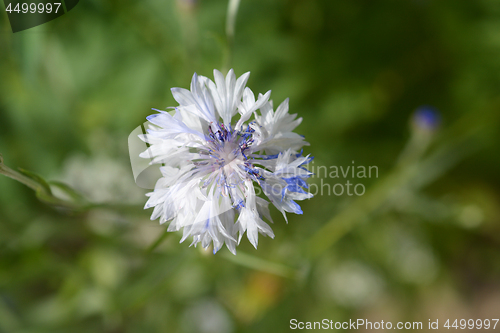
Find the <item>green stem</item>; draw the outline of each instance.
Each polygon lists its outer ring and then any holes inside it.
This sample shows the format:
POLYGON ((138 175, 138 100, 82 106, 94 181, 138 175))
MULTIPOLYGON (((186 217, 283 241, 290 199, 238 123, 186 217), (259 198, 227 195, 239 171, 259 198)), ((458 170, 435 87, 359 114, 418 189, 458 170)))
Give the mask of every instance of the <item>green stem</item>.
POLYGON ((146 253, 148 254, 153 252, 157 247, 163 243, 163 242, 167 237, 169 233, 167 228, 165 228, 165 229, 161 234, 155 241, 154 243, 153 243, 147 248, 146 253))
POLYGON ((37 198, 47 204, 70 211, 80 211, 84 206, 56 197, 51 193, 49 185, 43 180, 37 181, 36 178, 31 178, 21 173, 10 168, 4 164, 2 155, 0 153, 0 173, 27 186, 35 191, 37 198))
POLYGON ((242 252, 243 251, 238 250, 237 256, 225 251, 220 254, 226 259, 236 264, 249 268, 288 278, 294 279, 299 276, 299 272, 296 270, 285 265, 271 262, 242 252))
POLYGON ((414 173, 411 168, 401 170, 389 176, 384 180, 381 181, 373 188, 364 195, 358 198, 350 204, 348 208, 336 215, 321 228, 307 241, 306 252, 309 257, 313 258, 318 256, 325 251, 360 222, 365 221, 369 214, 382 205, 386 200, 398 187, 403 186, 414 173))
POLYGON ((0 153, 0 174, 2 174, 10 178, 22 183, 27 186, 36 191, 43 191, 45 190, 42 185, 30 178, 6 166, 3 162, 3 157, 0 153))
POLYGON ((234 39, 235 31, 235 26, 237 13, 239 8, 240 0, 229 0, 226 22, 226 35, 228 40, 231 41, 234 39))

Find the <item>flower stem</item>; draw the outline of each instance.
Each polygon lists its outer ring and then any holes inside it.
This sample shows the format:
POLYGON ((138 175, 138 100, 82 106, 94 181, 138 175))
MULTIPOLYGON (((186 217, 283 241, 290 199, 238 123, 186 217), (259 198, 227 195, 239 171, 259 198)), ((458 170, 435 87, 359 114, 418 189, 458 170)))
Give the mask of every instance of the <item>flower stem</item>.
POLYGON ((478 149, 478 139, 485 127, 494 122, 476 120, 476 126, 470 126, 475 121, 465 118, 456 122, 441 138, 448 137, 447 141, 443 140, 440 144, 435 146, 431 154, 425 157, 431 142, 423 141, 421 145, 415 145, 415 142, 411 142, 408 147, 411 151, 406 151, 403 159, 400 159, 394 169, 386 178, 381 180, 362 196, 356 199, 344 210, 332 218, 325 224, 306 241, 304 251, 309 259, 316 258, 331 247, 342 237, 351 231, 355 226, 368 220, 370 216, 378 211, 389 209, 398 203, 401 195, 405 191, 417 191, 438 178, 465 157, 478 149), (469 126, 463 126, 464 122, 469 126))
POLYGON ((236 264, 249 268, 257 270, 284 277, 293 279, 298 278, 299 272, 296 270, 285 265, 272 262, 254 256, 249 254, 243 253, 242 251, 238 250, 237 256, 225 251, 220 254, 226 259, 236 264))
POLYGON ((223 69, 226 73, 231 67, 233 54, 233 49, 235 30, 236 21, 237 13, 239 8, 240 0, 229 0, 227 11, 226 24, 226 33, 227 45, 225 59, 223 69))
POLYGON ((50 190, 50 186, 44 180, 39 177, 29 177, 21 173, 10 168, 4 164, 2 155, 0 153, 0 173, 25 185, 34 190, 38 199, 39 199, 47 204, 64 209, 70 211, 77 211, 82 209, 82 206, 70 201, 65 200, 54 196, 50 190))
POLYGON ((156 240, 146 249, 146 253, 149 254, 153 252, 157 247, 163 243, 163 242, 167 237, 170 233, 168 232, 168 228, 165 228, 164 230, 156 240))
POLYGON ((0 174, 2 174, 10 178, 22 183, 27 186, 36 191, 44 191, 44 190, 43 186, 39 183, 28 177, 6 166, 3 161, 3 157, 0 153, 0 174))

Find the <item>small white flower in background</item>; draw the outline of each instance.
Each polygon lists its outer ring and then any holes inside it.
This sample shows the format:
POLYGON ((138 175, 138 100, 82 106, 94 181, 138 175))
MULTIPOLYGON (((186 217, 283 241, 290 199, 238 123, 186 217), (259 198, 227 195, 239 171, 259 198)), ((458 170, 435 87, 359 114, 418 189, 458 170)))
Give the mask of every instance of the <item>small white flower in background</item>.
POLYGON ((152 163, 162 163, 161 170, 163 177, 159 179, 153 192, 146 194, 150 197, 144 208, 154 207, 151 220, 160 218, 160 223, 171 221, 167 231, 183 230, 182 242, 189 236, 193 237, 192 245, 201 242, 205 249, 213 242, 214 254, 225 244, 232 253, 236 253, 236 247, 245 232, 252 245, 257 248, 259 232, 274 238, 273 231, 263 218, 272 222, 268 207, 270 202, 256 195, 262 192, 286 218, 285 211, 302 215, 302 210, 295 200, 303 200, 313 196, 303 189, 308 187, 306 180, 311 174, 304 166, 313 158, 308 156, 304 157, 297 151, 306 144, 302 136, 292 132, 302 119, 288 113, 288 98, 274 112, 269 90, 265 95, 259 94, 257 100, 250 88, 245 88, 249 73, 243 75, 237 79, 232 69, 225 78, 219 71, 214 70, 215 83, 206 77, 194 74, 190 89, 172 88, 173 97, 180 104, 171 112, 162 111, 147 118, 150 123, 148 133, 139 137, 151 146, 139 156, 152 159, 152 163), (239 119, 232 123, 232 118, 239 113, 239 119))
POLYGON ((87 198, 93 202, 99 203, 110 202, 118 202, 126 204, 136 204, 144 201, 144 190, 136 186, 133 180, 129 179, 130 169, 120 160, 111 157, 103 151, 97 151, 91 147, 92 154, 88 156, 82 153, 77 153, 69 156, 64 162, 62 173, 53 177, 66 183, 81 193, 87 198))

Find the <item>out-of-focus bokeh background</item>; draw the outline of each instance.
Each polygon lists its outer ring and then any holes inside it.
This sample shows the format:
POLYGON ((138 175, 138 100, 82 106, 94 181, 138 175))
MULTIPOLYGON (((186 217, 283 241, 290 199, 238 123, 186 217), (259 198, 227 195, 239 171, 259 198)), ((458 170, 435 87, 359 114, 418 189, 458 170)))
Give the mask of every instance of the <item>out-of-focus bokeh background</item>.
POLYGON ((78 210, 55 208, 40 201, 31 189, 0 174, 0 332, 287 332, 292 318, 302 321, 363 319, 395 322, 440 320, 440 329, 446 319, 492 319, 500 317, 500 182, 498 145, 500 141, 500 2, 493 0, 462 1, 450 0, 241 0, 232 55, 225 36, 226 0, 111 1, 83 0, 69 13, 46 24, 13 35, 2 4, 0 16, 0 150, 6 166, 33 171, 48 180, 64 181, 94 204, 78 210), (168 233, 142 209, 147 191, 134 184, 128 154, 127 137, 154 109, 176 105, 169 88, 187 87, 194 72, 211 77, 213 68, 221 69, 229 64, 238 75, 252 71, 248 85, 255 93, 271 90, 275 105, 290 96, 290 111, 304 118, 297 130, 311 143, 304 153, 315 155, 313 184, 324 192, 302 203, 304 215, 290 216, 288 224, 273 210, 275 239, 261 237, 256 251, 245 238, 234 257, 225 248, 215 255, 179 242, 180 234, 168 233), (379 177, 333 177, 332 169, 351 166, 377 166, 379 177), (366 190, 362 196, 328 193, 332 186, 348 182, 366 190))

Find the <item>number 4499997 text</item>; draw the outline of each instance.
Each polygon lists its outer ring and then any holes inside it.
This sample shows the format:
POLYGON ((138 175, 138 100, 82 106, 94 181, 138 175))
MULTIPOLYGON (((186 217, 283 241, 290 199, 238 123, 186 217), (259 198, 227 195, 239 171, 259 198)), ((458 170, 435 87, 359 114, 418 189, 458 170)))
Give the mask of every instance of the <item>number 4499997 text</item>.
POLYGON ((7 12, 12 13, 12 12, 19 13, 53 13, 51 12, 57 13, 60 8, 61 4, 62 3, 17 3, 13 9, 10 2, 6 9, 7 12))

